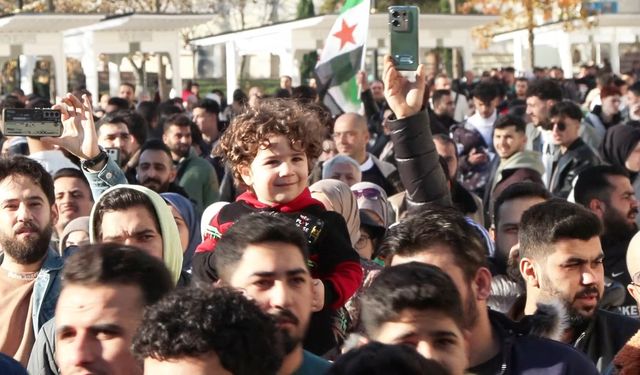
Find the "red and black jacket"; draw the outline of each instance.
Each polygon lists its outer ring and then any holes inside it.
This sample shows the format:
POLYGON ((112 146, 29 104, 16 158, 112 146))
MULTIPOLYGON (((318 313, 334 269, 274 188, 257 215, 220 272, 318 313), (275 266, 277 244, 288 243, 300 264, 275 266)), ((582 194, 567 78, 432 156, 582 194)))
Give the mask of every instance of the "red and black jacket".
POLYGON ((345 220, 340 214, 326 210, 320 202, 312 198, 309 190, 305 189, 300 195, 290 202, 274 206, 270 206, 259 201, 252 192, 246 192, 239 196, 236 201, 223 207, 206 228, 204 241, 198 246, 193 258, 193 273, 197 279, 209 282, 217 281, 217 274, 214 267, 213 254, 218 239, 242 216, 258 212, 279 214, 291 219, 307 236, 309 247, 309 267, 312 277, 323 280, 325 288, 325 306, 336 309, 344 305, 360 286, 363 274, 358 255, 351 245, 349 234, 345 220))

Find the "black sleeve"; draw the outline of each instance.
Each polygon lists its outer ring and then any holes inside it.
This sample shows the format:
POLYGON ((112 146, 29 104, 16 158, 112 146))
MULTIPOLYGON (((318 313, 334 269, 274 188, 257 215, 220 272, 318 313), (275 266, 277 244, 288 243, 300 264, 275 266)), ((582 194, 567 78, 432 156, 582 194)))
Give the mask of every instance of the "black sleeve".
POLYGON ((400 120, 390 121, 389 126, 397 163, 397 168, 403 185, 406 190, 407 206, 410 211, 430 202, 446 205, 451 205, 451 199, 447 181, 441 166, 430 129, 428 117, 424 110, 412 116, 400 120))

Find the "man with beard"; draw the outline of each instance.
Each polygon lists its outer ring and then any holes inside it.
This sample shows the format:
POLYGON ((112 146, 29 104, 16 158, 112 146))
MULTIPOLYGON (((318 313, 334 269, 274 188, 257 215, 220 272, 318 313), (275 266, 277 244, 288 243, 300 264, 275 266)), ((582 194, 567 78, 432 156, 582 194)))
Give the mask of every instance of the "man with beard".
POLYGON ((217 201, 219 194, 219 185, 215 170, 206 160, 197 156, 195 150, 191 147, 192 143, 191 127, 194 126, 187 116, 180 114, 176 114, 168 118, 164 124, 164 131, 162 140, 170 149, 173 161, 177 168, 177 175, 178 185, 185 189, 190 198, 196 203, 198 212, 203 212, 204 208, 217 201))
POLYGON ((56 303, 60 290, 60 272, 64 262, 49 245, 55 225, 58 219, 58 211, 55 202, 53 179, 38 162, 24 157, 0 158, 0 248, 2 252, 0 256, 0 352, 8 354, 26 366, 37 333, 43 324, 53 317, 56 303))
POLYGON ((120 166, 126 165, 131 157, 132 153, 132 137, 130 133, 127 121, 119 112, 105 115, 96 125, 96 128, 98 136, 98 145, 104 148, 114 148, 119 150, 119 157, 116 163, 120 166))
POLYGON ((287 219, 267 214, 253 214, 242 217, 218 240, 215 253, 215 269, 222 283, 242 291, 259 305, 262 310, 274 318, 284 346, 285 357, 278 374, 283 375, 323 374, 330 366, 329 362, 304 350, 302 344, 313 309, 319 310, 313 292, 313 281, 308 266, 307 239, 303 232, 287 219))
POLYGON ((487 301, 491 288, 491 273, 487 267, 486 256, 486 245, 480 233, 456 210, 427 204, 423 211, 406 219, 390 229, 382 243, 380 251, 387 255, 386 262, 392 266, 413 262, 425 263, 439 267, 451 278, 461 296, 464 319, 464 325, 469 334, 469 367, 465 373, 486 375, 503 374, 541 373, 550 374, 596 374, 595 370, 586 357, 568 346, 528 334, 535 327, 524 324, 518 325, 500 313, 487 309, 487 301))
MULTIPOLYGON (((630 240, 639 229, 635 221, 638 211, 638 202, 627 172, 622 168, 614 166, 603 165, 589 168, 581 173, 574 188, 575 202, 585 207, 598 216, 603 225, 604 231, 600 237, 601 245, 605 255, 604 262, 604 275, 626 286, 631 282, 630 276, 627 272, 626 255, 630 240)), ((621 314, 637 316, 637 310, 633 308, 636 304, 632 297, 628 293, 624 305, 619 307, 621 314)))
POLYGON ((63 168, 54 174, 53 179, 54 184, 56 205, 59 213, 59 218, 55 228, 57 235, 61 236, 67 224, 78 217, 89 216, 93 204, 93 200, 90 186, 84 175, 80 170, 73 168, 63 168))
POLYGON ((600 372, 607 368, 616 354, 640 327, 640 321, 600 309, 599 305, 604 289, 603 253, 599 236, 602 231, 602 224, 595 214, 578 205, 556 199, 535 205, 523 214, 519 232, 520 272, 525 281, 527 298, 525 308, 525 314, 530 315, 536 312, 540 301, 558 300, 566 306, 569 317, 568 326, 561 335, 561 341, 572 345, 588 355, 600 372))
POLYGON ((175 183, 177 171, 172 159, 172 155, 170 150, 162 141, 153 139, 144 143, 140 150, 140 155, 138 164, 136 168, 136 179, 139 184, 148 188, 158 193, 172 192, 180 194, 189 199, 187 192, 180 186, 175 183))

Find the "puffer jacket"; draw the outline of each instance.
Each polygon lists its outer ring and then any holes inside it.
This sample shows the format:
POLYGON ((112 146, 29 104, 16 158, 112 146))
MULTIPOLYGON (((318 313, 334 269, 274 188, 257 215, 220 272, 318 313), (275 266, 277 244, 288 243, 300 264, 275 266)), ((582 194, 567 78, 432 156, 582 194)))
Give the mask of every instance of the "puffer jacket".
MULTIPOLYGON (((536 374, 555 375, 595 375, 599 373, 587 356, 568 345, 546 338, 538 336, 541 332, 536 332, 538 323, 532 319, 525 319, 520 322, 512 321, 502 314, 489 310, 489 317, 492 325, 500 337, 502 362, 500 375, 532 375, 536 374)), ((555 320, 558 317, 550 317, 555 320)))
POLYGON ((397 166, 401 181, 407 192, 406 197, 407 209, 410 213, 420 209, 422 205, 429 203, 451 206, 451 197, 445 176, 439 161, 439 156, 436 150, 430 128, 428 116, 424 110, 409 117, 389 122, 390 134, 394 147, 397 166))

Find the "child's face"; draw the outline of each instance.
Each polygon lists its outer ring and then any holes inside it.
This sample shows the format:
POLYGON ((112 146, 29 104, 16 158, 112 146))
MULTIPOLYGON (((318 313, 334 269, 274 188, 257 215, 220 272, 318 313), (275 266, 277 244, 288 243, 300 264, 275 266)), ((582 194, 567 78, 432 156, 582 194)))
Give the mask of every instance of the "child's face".
POLYGON ((255 158, 248 166, 242 167, 241 173, 244 183, 252 188, 259 201, 269 204, 275 204, 288 203, 298 196, 307 186, 308 170, 307 157, 303 150, 293 149, 288 138, 281 135, 273 135, 268 138, 269 144, 268 148, 259 148, 255 158))

